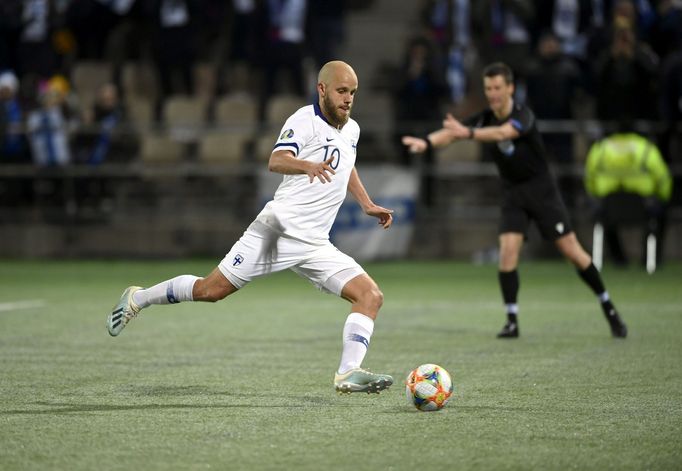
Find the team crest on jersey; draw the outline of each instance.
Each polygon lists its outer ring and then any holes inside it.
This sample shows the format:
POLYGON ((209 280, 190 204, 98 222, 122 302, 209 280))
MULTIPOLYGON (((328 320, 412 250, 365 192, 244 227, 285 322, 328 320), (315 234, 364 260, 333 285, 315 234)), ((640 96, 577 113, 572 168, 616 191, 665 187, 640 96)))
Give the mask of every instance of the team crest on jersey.
POLYGON ((287 129, 281 134, 279 138, 280 140, 285 139, 289 139, 293 137, 294 135, 294 130, 292 129, 287 129))
POLYGON ((561 234, 564 232, 564 224, 561 222, 560 222, 556 224, 555 228, 558 233, 561 234))

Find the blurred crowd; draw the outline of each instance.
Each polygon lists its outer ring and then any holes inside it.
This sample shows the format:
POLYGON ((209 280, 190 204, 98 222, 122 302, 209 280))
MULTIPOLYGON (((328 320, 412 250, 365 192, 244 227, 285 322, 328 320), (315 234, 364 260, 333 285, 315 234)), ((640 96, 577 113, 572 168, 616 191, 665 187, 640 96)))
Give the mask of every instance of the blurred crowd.
POLYGON ((40 165, 62 165, 72 162, 97 164, 106 159, 126 159, 135 153, 135 130, 128 125, 130 101, 124 83, 123 68, 132 62, 151 66, 154 84, 140 98, 151 102, 153 123, 164 123, 164 103, 169 97, 179 95, 195 96, 198 92, 197 75, 197 64, 210 64, 214 76, 209 89, 202 92, 212 99, 231 92, 231 76, 237 69, 245 78, 245 91, 256 96, 258 118, 264 122, 269 98, 280 91, 278 82, 285 71, 290 78, 287 91, 306 99, 311 96, 304 71, 304 60, 312 59, 316 68, 336 56, 342 40, 345 1, 263 0, 3 0, 0 4, 0 130, 0 162, 32 161, 40 165), (111 72, 92 96, 79 89, 73 78, 78 66, 85 63, 106 64, 111 72), (122 149, 113 153, 114 143, 122 149))
MULTIPOLYGON (((154 97, 149 96, 154 122, 164 121, 164 102, 174 94, 197 95, 196 64, 211 63, 216 74, 207 95, 213 100, 233 91, 239 71, 245 78, 245 90, 256 98, 258 121, 265 121, 269 99, 287 85, 288 92, 307 99, 315 95, 303 65, 309 64, 312 71, 339 54, 345 40, 347 11, 372 5, 370 1, 276 0, 2 0, 0 10, 0 162, 33 162, 40 165, 97 164, 109 160, 126 160, 134 156, 139 143, 128 124, 129 102, 122 68, 130 62, 147 63, 155 70, 154 97), (74 84, 74 69, 86 60, 109 63, 111 74, 88 99, 74 84)), ((682 140, 678 126, 682 119, 682 0, 422 0, 418 18, 409 23, 414 33, 406 43, 403 57, 383 58, 393 64, 375 89, 392 95, 395 134, 426 132, 439 124, 446 107, 457 107, 465 114, 473 97, 480 97, 480 68, 491 61, 503 60, 516 71, 517 99, 527 101, 540 119, 559 120, 590 118, 610 122, 644 120, 657 123, 657 141, 667 162, 682 160, 682 140)), ((545 136, 551 153, 558 163, 573 161, 572 135, 561 131, 545 136)))

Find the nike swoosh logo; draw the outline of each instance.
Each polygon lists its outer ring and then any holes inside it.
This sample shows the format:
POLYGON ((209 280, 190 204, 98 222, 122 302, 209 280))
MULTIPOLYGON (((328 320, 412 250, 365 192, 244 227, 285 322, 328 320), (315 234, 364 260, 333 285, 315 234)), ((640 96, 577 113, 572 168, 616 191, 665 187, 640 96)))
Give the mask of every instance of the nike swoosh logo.
POLYGON ((326 138, 327 142, 333 141, 335 139, 333 138, 326 138))

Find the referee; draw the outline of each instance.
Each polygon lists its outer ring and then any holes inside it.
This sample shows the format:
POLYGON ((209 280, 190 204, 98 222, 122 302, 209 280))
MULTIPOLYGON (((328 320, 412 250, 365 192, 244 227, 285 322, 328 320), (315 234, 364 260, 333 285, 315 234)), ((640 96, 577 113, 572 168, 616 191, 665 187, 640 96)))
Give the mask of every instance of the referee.
POLYGON ((473 139, 483 143, 484 151, 496 163, 503 185, 503 197, 499 230, 500 257, 498 278, 507 313, 507 322, 498 334, 498 338, 515 338, 519 337, 518 307, 519 275, 517 269, 521 248, 531 220, 536 223, 544 239, 553 241, 558 249, 576 268, 579 276, 593 291, 599 300, 613 337, 623 338, 627 337, 627 327, 622 321, 605 288, 599 272, 593 264, 590 256, 579 243, 571 227, 567 212, 545 158, 545 151, 541 136, 537 128, 534 114, 527 106, 513 103, 514 81, 512 70, 504 63, 497 62, 489 65, 483 71, 484 90, 489 108, 461 122, 449 114, 444 119, 442 128, 429 134, 425 138, 404 136, 401 141, 411 152, 422 153, 433 147, 441 147, 462 139, 473 139))

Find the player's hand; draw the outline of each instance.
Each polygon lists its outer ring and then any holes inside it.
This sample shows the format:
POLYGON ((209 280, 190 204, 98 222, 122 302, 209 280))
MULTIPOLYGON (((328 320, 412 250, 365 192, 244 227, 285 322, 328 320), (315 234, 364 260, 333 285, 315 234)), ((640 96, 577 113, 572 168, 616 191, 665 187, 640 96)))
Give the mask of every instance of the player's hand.
POLYGON ((365 210, 365 214, 378 218, 379 220, 378 224, 382 226, 384 229, 388 229, 391 225, 393 220, 392 214, 394 210, 387 209, 377 205, 373 205, 369 207, 365 210))
POLYGON ((412 136, 402 136, 402 144, 407 147, 411 153, 422 153, 426 151, 428 147, 427 143, 424 139, 412 136))
POLYGON ((330 166, 335 157, 331 157, 322 163, 312 164, 306 172, 309 177, 310 183, 312 183, 316 177, 319 179, 321 183, 331 182, 331 175, 335 175, 335 170, 330 166))
POLYGON ((443 128, 449 131, 452 136, 457 139, 464 139, 469 138, 470 134, 470 129, 464 125, 459 121, 451 114, 447 113, 446 117, 443 121, 443 128))

